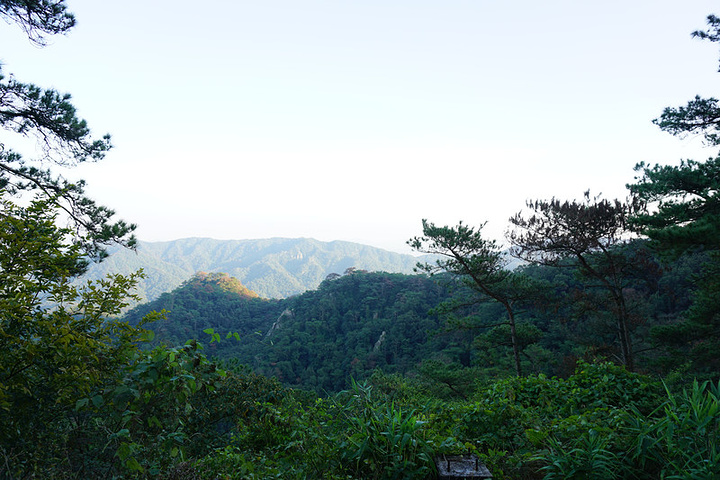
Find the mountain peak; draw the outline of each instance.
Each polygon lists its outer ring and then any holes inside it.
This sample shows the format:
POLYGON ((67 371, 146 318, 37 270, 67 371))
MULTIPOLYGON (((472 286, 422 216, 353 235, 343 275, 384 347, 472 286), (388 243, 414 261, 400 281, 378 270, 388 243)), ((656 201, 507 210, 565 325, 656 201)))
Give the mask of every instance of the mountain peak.
POLYGON ((204 289, 209 290, 217 289, 223 292, 232 293, 244 298, 259 298, 258 294, 244 286, 239 280, 225 273, 219 272, 207 272, 199 271, 181 285, 181 288, 184 287, 196 290, 204 289))

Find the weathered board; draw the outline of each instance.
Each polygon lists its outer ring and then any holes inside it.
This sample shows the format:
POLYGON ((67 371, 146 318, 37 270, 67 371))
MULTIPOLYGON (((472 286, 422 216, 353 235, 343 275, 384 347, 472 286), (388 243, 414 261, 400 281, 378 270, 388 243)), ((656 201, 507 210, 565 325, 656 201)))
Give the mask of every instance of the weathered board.
POLYGON ((439 480, 470 480, 491 479, 492 475, 485 465, 479 461, 479 458, 473 453, 468 455, 441 455, 435 458, 435 461, 439 476, 439 480))

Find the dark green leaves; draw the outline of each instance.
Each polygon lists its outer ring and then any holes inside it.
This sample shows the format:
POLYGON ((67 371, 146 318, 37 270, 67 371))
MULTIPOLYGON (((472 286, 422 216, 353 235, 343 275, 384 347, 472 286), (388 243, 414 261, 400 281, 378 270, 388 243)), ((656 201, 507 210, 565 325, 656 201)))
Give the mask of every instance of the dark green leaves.
POLYGON ((720 125, 720 109, 717 98, 709 98, 705 99, 697 96, 686 105, 675 108, 669 107, 665 108, 661 116, 653 121, 660 129, 673 135, 682 138, 692 135, 702 135, 708 145, 720 145, 720 135, 717 130, 720 125))
POLYGON ((45 90, 35 85, 18 82, 13 78, 5 79, 0 70, 0 126, 7 130, 26 136, 32 135, 37 139, 44 153, 44 159, 63 165, 71 164, 89 159, 100 160, 111 147, 109 134, 97 140, 92 138, 86 121, 77 117, 75 108, 70 101, 72 97, 68 94, 61 94, 54 90, 45 90))
POLYGON ((627 186, 631 192, 646 208, 635 215, 631 220, 633 227, 654 240, 659 247, 678 253, 694 246, 703 246, 713 249, 720 248, 720 198, 717 194, 720 190, 720 157, 702 162, 691 160, 684 160, 677 166, 651 166, 641 163, 634 168, 641 173, 635 183, 627 186))
MULTIPOLYGON (((130 293, 140 274, 127 277, 116 275, 80 286, 70 283, 86 266, 81 247, 71 241, 70 231, 56 227, 57 210, 51 201, 34 201, 23 209, 6 200, 0 202, 0 410, 4 412, 0 428, 0 450, 10 464, 19 466, 8 475, 23 477, 23 468, 32 469, 57 463, 71 424, 69 419, 80 409, 101 407, 104 402, 98 392, 106 383, 114 380, 121 366, 125 364, 136 350, 141 330, 110 318, 119 314, 132 297, 130 293)), ((0 465, 0 477, 7 473, 0 465)))

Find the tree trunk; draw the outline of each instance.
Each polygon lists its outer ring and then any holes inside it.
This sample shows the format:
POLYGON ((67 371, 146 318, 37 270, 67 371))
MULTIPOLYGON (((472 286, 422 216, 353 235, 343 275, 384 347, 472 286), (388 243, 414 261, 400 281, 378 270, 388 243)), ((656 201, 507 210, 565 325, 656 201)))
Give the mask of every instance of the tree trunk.
POLYGON ((514 315, 512 307, 509 303, 504 304, 508 315, 511 333, 511 340, 516 373, 518 377, 522 377, 522 372, 519 353, 519 348, 514 315))

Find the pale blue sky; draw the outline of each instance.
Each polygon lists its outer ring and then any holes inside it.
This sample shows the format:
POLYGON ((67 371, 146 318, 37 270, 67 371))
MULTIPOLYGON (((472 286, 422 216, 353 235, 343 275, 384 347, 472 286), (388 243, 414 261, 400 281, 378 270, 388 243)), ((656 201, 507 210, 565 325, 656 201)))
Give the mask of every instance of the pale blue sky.
POLYGON ((405 253, 405 240, 420 233, 422 217, 441 224, 488 222, 487 233, 500 241, 508 219, 531 198, 574 198, 587 189, 621 197, 638 161, 671 163, 683 158, 712 156, 695 138, 679 142, 651 124, 665 106, 681 105, 695 95, 718 96, 718 46, 692 39, 689 32, 702 27, 717 2, 656 0, 587 2, 581 1, 273 1, 111 1, 67 0, 79 20, 75 30, 42 49, 30 45, 19 29, 0 24, 0 59, 17 78, 71 93, 80 112, 97 134, 111 132, 115 148, 104 161, 67 174, 87 179, 92 197, 116 209, 122 218, 139 224, 138 237, 152 241, 198 236, 226 239, 294 237, 355 241, 405 253))

